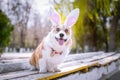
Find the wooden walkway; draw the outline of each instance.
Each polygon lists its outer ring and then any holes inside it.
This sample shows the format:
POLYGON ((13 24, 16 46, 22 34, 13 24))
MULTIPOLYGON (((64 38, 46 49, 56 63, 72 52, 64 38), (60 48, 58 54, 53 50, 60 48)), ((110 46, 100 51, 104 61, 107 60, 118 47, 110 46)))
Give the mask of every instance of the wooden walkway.
POLYGON ((61 70, 61 72, 49 73, 39 73, 36 71, 25 70, 12 72, 6 73, 4 73, 0 74, 0 80, 36 80, 34 79, 41 80, 46 80, 59 79, 63 80, 62 79, 64 80, 64 77, 69 76, 73 74, 78 73, 80 74, 89 72, 90 70, 96 68, 100 68, 100 67, 102 68, 109 65, 113 62, 116 62, 120 64, 120 54, 111 53, 95 52, 97 53, 81 54, 77 54, 68 56, 65 62, 59 66, 61 70))

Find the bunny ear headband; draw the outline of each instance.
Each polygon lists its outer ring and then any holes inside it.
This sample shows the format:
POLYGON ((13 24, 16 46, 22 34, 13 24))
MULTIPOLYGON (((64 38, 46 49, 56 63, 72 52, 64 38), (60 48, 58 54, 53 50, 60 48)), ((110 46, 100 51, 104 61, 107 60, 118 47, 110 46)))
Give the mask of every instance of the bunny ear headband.
MULTIPOLYGON (((78 18, 79 14, 79 9, 77 8, 73 10, 72 10, 67 17, 64 23, 65 26, 69 27, 73 26, 76 22, 78 18)), ((52 24, 56 25, 60 25, 61 23, 60 19, 60 15, 54 10, 51 10, 50 13, 50 19, 52 23, 52 24)))

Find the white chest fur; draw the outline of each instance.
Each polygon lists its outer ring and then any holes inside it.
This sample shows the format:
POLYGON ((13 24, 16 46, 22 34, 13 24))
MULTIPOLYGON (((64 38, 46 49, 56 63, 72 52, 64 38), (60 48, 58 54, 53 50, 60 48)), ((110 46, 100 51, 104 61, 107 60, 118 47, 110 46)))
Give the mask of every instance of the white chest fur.
POLYGON ((45 50, 42 51, 43 58, 44 58, 48 61, 56 64, 60 64, 63 60, 64 61, 65 56, 69 53, 69 50, 70 46, 62 45, 64 46, 57 45, 55 41, 54 43, 52 40, 53 39, 49 40, 50 38, 46 37, 45 42, 45 50), (58 52, 62 54, 53 54, 53 50, 51 49, 53 49, 58 52), (49 41, 50 41, 50 42, 49 43, 49 41), (51 55, 52 54, 54 55, 51 55))

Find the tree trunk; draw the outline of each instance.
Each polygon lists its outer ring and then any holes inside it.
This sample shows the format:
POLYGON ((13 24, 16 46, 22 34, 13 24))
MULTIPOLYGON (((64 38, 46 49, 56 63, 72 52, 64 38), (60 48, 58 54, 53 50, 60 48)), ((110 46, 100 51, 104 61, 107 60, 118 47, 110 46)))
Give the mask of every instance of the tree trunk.
POLYGON ((107 36, 108 32, 106 26, 106 21, 107 23, 106 18, 108 17, 104 16, 103 17, 102 27, 104 34, 104 38, 105 48, 105 52, 108 52, 108 44, 109 46, 107 36))
POLYGON ((110 38, 109 42, 110 40, 109 45, 109 51, 112 52, 116 50, 116 37, 117 29, 118 19, 119 21, 118 16, 114 16, 114 17, 111 23, 110 30, 110 38))
POLYGON ((20 36, 21 40, 20 39, 21 46, 19 47, 24 48, 25 48, 25 44, 26 34, 26 27, 23 25, 20 26, 21 28, 20 36))
POLYGON ((120 1, 119 0, 115 2, 116 11, 116 15, 114 15, 114 16, 111 23, 110 32, 110 40, 109 47, 109 51, 115 51, 116 49, 116 36, 117 30, 118 22, 120 18, 120 1))

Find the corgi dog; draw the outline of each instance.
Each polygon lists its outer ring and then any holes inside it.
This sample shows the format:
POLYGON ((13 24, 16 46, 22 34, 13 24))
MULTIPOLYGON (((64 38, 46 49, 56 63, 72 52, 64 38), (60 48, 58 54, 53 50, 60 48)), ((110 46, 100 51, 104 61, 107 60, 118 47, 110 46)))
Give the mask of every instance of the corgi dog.
POLYGON ((76 22, 78 18, 79 14, 79 10, 77 7, 76 9, 72 10, 66 18, 65 22, 63 23, 65 24, 61 24, 60 15, 53 9, 50 13, 50 19, 52 23, 52 29, 48 34, 42 41, 39 45, 35 50, 32 55, 30 59, 30 64, 31 64, 33 68, 31 69, 38 69, 40 73, 41 72, 56 72, 61 70, 59 68, 58 70, 58 65, 62 63, 67 55, 69 54, 72 43, 71 34, 72 34, 71 29, 71 28, 76 22))

